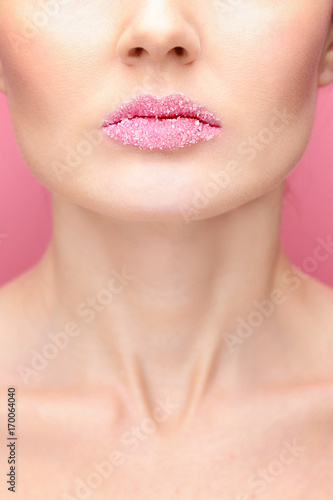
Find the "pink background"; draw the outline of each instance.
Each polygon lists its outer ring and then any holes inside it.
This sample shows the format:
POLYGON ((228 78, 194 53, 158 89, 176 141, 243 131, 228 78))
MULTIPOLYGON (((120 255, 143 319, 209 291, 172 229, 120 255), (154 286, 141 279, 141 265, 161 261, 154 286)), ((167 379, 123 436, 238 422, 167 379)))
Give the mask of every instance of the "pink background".
MULTIPOLYGON (((306 152, 301 161, 289 177, 284 206, 282 230, 282 242, 288 256, 294 264, 308 271, 308 273, 333 287, 333 255, 325 262, 314 262, 311 258, 318 243, 316 238, 320 237, 325 240, 333 234, 333 150, 332 146, 333 132, 333 85, 320 89, 317 109, 317 113, 312 137, 306 152)), ((0 217, 0 285, 13 278, 38 261, 46 247, 51 234, 51 218, 49 193, 31 174, 25 164, 16 145, 10 120, 6 97, 0 94, 0 217)))

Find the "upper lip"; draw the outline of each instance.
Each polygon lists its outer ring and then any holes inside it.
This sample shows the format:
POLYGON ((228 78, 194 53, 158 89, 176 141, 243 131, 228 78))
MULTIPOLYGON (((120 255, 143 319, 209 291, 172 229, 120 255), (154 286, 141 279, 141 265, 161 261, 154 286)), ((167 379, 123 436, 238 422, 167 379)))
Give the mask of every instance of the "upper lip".
POLYGON ((143 117, 158 118, 162 119, 184 117, 196 119, 206 124, 216 127, 221 127, 221 122, 214 114, 210 112, 202 105, 195 100, 186 96, 182 92, 161 97, 159 97, 149 94, 142 94, 122 104, 122 106, 110 114, 104 121, 103 126, 106 126, 118 123, 125 119, 143 117))

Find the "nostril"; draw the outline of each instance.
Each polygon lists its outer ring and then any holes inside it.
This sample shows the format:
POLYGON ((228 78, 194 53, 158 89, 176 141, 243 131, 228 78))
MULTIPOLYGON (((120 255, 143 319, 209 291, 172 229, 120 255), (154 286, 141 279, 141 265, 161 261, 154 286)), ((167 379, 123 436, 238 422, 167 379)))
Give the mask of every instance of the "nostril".
POLYGON ((179 46, 176 46, 178 47, 174 47, 176 48, 174 49, 177 55, 183 55, 184 53, 184 48, 179 46))
MULTIPOLYGON (((142 47, 137 47, 130 49, 128 55, 131 57, 140 57, 144 51, 145 49, 142 47)), ((179 46, 177 46, 172 49, 176 54, 178 56, 183 56, 186 52, 186 51, 183 47, 179 46)))
POLYGON ((145 50, 141 47, 135 47, 135 48, 130 50, 129 52, 129 56, 139 57, 143 52, 145 50))

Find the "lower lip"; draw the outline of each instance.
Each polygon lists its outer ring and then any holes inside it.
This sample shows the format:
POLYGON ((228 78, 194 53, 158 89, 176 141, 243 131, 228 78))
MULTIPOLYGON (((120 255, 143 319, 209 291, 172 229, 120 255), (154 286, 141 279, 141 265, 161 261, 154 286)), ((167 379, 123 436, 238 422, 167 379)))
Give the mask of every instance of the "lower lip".
POLYGON ((103 131, 108 137, 117 141, 121 141, 123 144, 137 147, 141 149, 157 150, 168 150, 182 148, 203 141, 208 141, 212 139, 222 131, 222 127, 212 126, 192 118, 180 117, 167 119, 154 117, 145 118, 140 117, 136 118, 126 119, 116 124, 108 125, 103 126, 103 131))

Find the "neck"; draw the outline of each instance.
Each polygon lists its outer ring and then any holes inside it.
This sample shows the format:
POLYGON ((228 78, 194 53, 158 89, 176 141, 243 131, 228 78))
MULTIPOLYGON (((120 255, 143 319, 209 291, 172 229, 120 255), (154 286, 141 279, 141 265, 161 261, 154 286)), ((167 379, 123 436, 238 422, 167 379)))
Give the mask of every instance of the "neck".
MULTIPOLYGON (((89 212, 58 197, 53 198, 54 222, 53 238, 43 260, 43 264, 54 279, 54 321, 74 321, 83 327, 84 334, 80 339, 80 377, 108 379, 118 377, 147 412, 155 397, 167 393, 181 399, 187 414, 193 411, 214 378, 223 372, 230 375, 239 361, 239 354, 232 355, 227 333, 234 331, 239 316, 247 316, 253 309, 253 302, 268 297, 281 273, 289 267, 279 245, 280 223, 283 190, 282 185, 263 197, 228 213, 208 220, 185 222, 144 222, 115 220, 89 212)), ((238 368, 238 377, 241 372, 246 377, 245 368, 238 368)), ((242 355, 249 350, 244 344, 242 355)))

